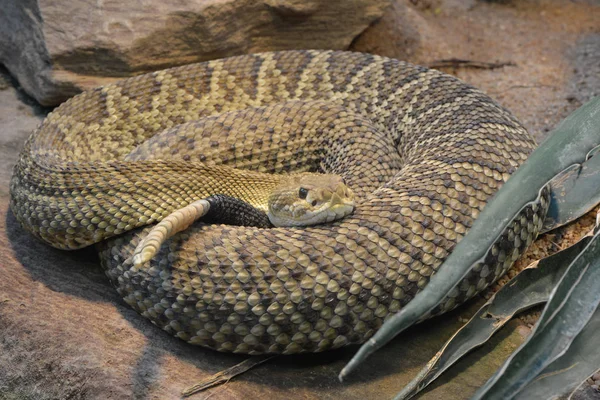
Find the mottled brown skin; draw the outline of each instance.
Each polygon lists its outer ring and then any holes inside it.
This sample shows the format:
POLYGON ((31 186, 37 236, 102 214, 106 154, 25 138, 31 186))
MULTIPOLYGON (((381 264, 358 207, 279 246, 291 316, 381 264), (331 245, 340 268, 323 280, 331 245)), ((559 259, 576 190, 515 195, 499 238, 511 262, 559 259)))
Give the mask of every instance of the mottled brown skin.
MULTIPOLYGON (((28 141, 11 182, 12 210, 25 228, 55 247, 67 249, 98 243, 103 267, 127 303, 158 326, 187 341, 219 350, 251 354, 320 351, 364 341, 421 289, 473 223, 484 204, 534 148, 534 143, 514 117, 481 92, 443 73, 389 59, 357 53, 318 51, 291 51, 242 56, 170 69, 130 79, 78 95, 53 111, 28 141), (272 186, 273 174, 307 171, 324 172, 341 175, 357 196, 355 212, 341 221, 312 227, 263 229, 197 223, 168 240, 150 262, 135 268, 130 260, 134 249, 153 224, 178 209, 217 192, 253 202, 272 186)), ((435 312, 439 313, 455 307, 500 277, 537 234, 547 205, 544 197, 524 210, 475 269, 435 312)))

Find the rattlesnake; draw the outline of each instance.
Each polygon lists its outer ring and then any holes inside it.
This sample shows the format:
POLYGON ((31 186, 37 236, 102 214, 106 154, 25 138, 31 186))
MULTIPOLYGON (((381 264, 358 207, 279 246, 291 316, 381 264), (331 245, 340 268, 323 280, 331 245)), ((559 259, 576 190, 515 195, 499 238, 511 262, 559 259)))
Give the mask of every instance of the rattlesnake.
MULTIPOLYGON (((218 350, 252 354, 320 351, 365 341, 381 326, 386 317, 400 310, 427 282, 493 194, 534 148, 534 142, 512 115, 475 88, 441 72, 382 57, 358 53, 326 51, 285 51, 235 57, 173 68, 131 78, 77 95, 53 111, 27 141, 11 181, 11 208, 23 226, 47 243, 66 250, 98 243, 102 265, 126 302, 161 328, 189 342, 218 350), (354 213, 333 223, 300 228, 266 228, 198 223, 169 239, 149 262, 137 267, 131 261, 132 252, 153 224, 180 208, 209 195, 223 192, 251 203, 256 196, 264 196, 271 174, 310 171, 339 174, 357 195, 354 213)), ((469 275, 433 314, 453 308, 500 277, 538 233, 546 206, 535 204, 523 211, 489 253, 486 262, 469 275)))

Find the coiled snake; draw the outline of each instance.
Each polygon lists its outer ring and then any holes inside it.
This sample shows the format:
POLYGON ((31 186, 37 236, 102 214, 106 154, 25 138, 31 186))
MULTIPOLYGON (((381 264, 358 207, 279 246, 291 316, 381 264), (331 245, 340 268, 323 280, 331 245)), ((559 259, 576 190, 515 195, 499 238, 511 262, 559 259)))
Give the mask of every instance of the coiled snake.
MULTIPOLYGON (((320 351, 367 340, 386 319, 414 297, 469 228, 488 199, 529 154, 535 145, 515 118, 481 92, 444 73, 394 60, 360 53, 321 51, 288 51, 242 56, 179 67, 127 79, 75 96, 52 112, 26 143, 11 182, 11 208, 24 227, 49 244, 65 250, 98 243, 103 268, 127 303, 161 328, 189 342, 218 350, 252 354, 320 351), (150 261, 135 267, 131 260, 135 248, 153 224, 180 208, 212 194, 224 193, 249 202, 265 197, 275 174, 310 171, 339 174, 357 196, 353 214, 335 222, 307 227, 267 228, 197 223, 166 241, 150 261)), ((525 209, 490 251, 485 263, 469 275, 434 313, 452 309, 500 277, 537 234, 545 207, 544 202, 525 209)))

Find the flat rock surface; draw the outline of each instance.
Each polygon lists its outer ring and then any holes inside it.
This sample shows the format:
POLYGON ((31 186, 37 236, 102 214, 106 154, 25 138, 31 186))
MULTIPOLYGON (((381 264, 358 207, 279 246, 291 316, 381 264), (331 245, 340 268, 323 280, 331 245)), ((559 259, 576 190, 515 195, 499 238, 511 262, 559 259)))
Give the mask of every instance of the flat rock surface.
MULTIPOLYGON (((182 390, 246 358, 191 346, 166 334, 135 313, 121 300, 104 275, 93 249, 70 252, 55 250, 37 241, 21 228, 8 208, 8 186, 12 167, 26 138, 48 110, 38 107, 3 71, 0 75, 0 284, 0 399, 178 399, 182 390)), ((599 6, 591 2, 539 1, 518 2, 426 2, 422 1, 398 2, 395 10, 405 10, 416 25, 404 28, 415 35, 405 46, 412 51, 402 57, 414 62, 427 63, 446 58, 459 58, 483 61, 512 61, 517 65, 487 70, 455 68, 445 70, 485 90, 521 119, 539 141, 559 121, 583 102, 600 93, 600 26, 591 22, 600 20, 599 6)), ((337 381, 337 374, 357 348, 350 348, 323 354, 276 358, 224 384, 191 397, 195 399, 270 398, 309 399, 345 399, 390 398, 406 384, 452 334, 482 304, 480 299, 449 314, 412 328, 369 359, 349 381, 342 384, 337 381)), ((522 320, 515 320, 484 346, 460 362, 423 393, 418 399, 464 399, 469 397, 522 341, 530 329, 522 320)), ((387 32, 388 42, 400 43, 394 33, 377 24, 366 34, 375 35, 387 32)), ((356 48, 369 43, 380 43, 379 52, 398 51, 401 46, 386 50, 383 39, 378 42, 354 42, 356 48)), ((589 400, 599 393, 588 385, 579 395, 589 400)))

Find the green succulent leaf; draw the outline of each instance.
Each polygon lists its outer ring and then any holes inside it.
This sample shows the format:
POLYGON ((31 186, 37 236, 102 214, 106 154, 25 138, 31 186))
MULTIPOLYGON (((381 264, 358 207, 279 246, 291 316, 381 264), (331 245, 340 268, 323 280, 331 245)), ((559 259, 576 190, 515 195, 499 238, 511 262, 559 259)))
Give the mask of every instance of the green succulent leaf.
POLYGON ((586 379, 594 373, 600 365, 600 334, 600 308, 597 308, 591 319, 572 342, 565 354, 549 365, 531 382, 522 390, 518 393, 515 399, 520 400, 541 400, 554 399, 569 395, 586 379))
POLYGON ((471 350, 485 343, 491 336, 505 325, 514 315, 531 307, 548 301, 551 293, 571 263, 590 242, 595 232, 591 232, 575 244, 550 256, 533 263, 514 278, 483 305, 470 321, 457 332, 453 336, 408 385, 397 395, 396 400, 404 400, 412 397, 436 379, 446 370, 471 350))
POLYGON ((585 248, 571 264, 555 289, 532 334, 524 344, 514 353, 509 358, 490 380, 476 393, 472 400, 512 399, 554 362, 566 355, 571 345, 580 333, 592 319, 600 303, 600 232, 597 232, 585 248))
POLYGON ((543 232, 549 231, 573 221, 588 212, 600 203, 600 156, 595 156, 600 150, 600 146, 591 150, 582 164, 576 165, 564 171, 556 177, 550 182, 551 194, 551 202, 549 211, 544 222, 543 232))

